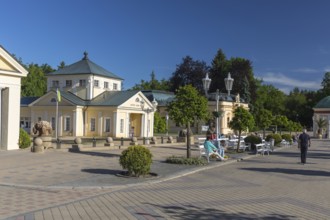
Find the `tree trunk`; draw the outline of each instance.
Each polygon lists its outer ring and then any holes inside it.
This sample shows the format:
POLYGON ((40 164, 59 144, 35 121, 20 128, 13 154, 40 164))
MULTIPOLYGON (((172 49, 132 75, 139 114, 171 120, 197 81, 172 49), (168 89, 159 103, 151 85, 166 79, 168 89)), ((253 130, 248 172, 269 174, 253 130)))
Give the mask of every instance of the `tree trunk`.
POLYGON ((241 134, 241 130, 239 130, 238 139, 237 147, 236 152, 239 152, 240 144, 241 134))
POLYGON ((190 144, 191 146, 190 139, 190 122, 188 122, 186 127, 187 129, 187 143, 186 141, 187 145, 187 158, 190 158, 191 154, 190 144))

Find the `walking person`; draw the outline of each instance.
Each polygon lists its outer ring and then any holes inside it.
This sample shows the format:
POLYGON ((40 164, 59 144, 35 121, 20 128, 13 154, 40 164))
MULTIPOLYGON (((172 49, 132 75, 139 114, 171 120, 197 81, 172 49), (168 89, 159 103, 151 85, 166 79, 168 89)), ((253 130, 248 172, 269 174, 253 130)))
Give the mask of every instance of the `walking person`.
POLYGON ((310 137, 307 133, 307 131, 308 130, 304 129, 302 134, 300 134, 298 141, 298 148, 300 148, 301 154, 301 163, 304 165, 306 162, 307 150, 309 146, 310 148, 311 143, 310 141, 310 137))

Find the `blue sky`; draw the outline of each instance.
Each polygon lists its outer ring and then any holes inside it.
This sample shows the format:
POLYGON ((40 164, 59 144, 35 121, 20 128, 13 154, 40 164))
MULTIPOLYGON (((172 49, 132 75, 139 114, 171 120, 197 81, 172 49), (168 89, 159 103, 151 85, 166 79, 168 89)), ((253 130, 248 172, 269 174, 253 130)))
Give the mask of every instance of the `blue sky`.
POLYGON ((222 49, 227 57, 242 57, 252 61, 255 76, 263 79, 266 84, 271 84, 283 91, 288 92, 294 87, 311 90, 319 89, 325 72, 330 70, 330 1, 326 0, 116 0, 1 0, 0 19, 2 24, 0 30, 0 44, 10 52, 21 58, 26 63, 50 64, 55 69, 62 60, 68 65, 82 59, 84 50, 88 52, 91 60, 124 79, 124 88, 128 89, 143 80, 150 80, 150 75, 153 70, 157 79, 168 79, 185 56, 189 55, 196 60, 202 60, 210 65, 218 49, 222 49))

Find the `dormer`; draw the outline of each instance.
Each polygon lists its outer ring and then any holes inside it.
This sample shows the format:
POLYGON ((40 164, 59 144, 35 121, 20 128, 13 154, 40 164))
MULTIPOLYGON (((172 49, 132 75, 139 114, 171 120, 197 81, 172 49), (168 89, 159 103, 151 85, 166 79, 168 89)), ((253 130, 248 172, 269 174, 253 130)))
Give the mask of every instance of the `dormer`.
POLYGON ((121 91, 121 87, 123 79, 93 62, 88 58, 88 53, 84 51, 84 57, 79 61, 56 71, 46 75, 47 79, 47 91, 56 89, 57 88, 65 91, 69 91, 76 95, 85 100, 90 100, 97 96, 105 91, 121 91))

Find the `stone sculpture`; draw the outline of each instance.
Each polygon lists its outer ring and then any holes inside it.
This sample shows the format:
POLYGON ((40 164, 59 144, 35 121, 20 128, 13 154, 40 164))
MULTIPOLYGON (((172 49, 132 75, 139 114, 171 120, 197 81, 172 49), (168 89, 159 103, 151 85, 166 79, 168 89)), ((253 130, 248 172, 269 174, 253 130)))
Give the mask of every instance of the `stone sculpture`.
POLYGON ((34 126, 32 132, 33 130, 33 134, 38 134, 38 136, 46 136, 51 135, 52 131, 52 128, 49 122, 45 121, 41 121, 37 122, 34 126))

